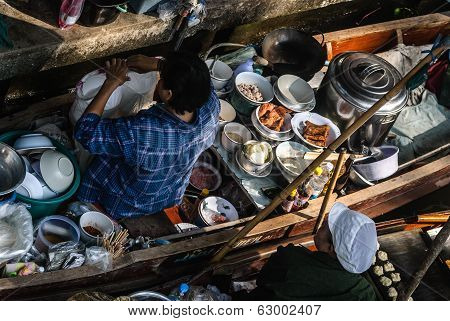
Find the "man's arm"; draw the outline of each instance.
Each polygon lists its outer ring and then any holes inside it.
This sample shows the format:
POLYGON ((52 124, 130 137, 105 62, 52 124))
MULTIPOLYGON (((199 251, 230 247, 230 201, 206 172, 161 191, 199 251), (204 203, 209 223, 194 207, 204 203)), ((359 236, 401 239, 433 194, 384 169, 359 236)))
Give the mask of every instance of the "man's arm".
POLYGON ((136 55, 128 57, 126 63, 129 68, 134 70, 139 73, 145 73, 155 71, 161 71, 164 60, 163 58, 150 57, 143 55, 136 55))

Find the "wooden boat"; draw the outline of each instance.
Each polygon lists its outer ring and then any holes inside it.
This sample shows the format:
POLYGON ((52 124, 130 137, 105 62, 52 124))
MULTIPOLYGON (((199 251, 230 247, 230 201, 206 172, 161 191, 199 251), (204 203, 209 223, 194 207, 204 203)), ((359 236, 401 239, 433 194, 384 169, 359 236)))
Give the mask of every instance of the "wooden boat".
MULTIPOLYGON (((129 293, 134 290, 153 287, 164 283, 170 285, 173 280, 179 281, 200 270, 215 251, 233 236, 247 221, 251 220, 254 213, 249 212, 247 216, 236 221, 180 234, 171 235, 164 237, 170 244, 129 253, 116 260, 112 269, 105 272, 90 266, 84 266, 71 270, 64 270, 8 279, 0 279, 0 299, 64 299, 81 290, 99 290, 110 294, 129 293)), ((395 209, 425 195, 446 186, 450 183, 450 156, 445 156, 422 166, 411 170, 412 166, 417 166, 419 162, 427 161, 426 157, 410 163, 404 169, 404 173, 379 184, 339 198, 340 202, 373 218, 395 209)), ((439 32, 448 33, 449 29, 448 20, 438 19, 421 17, 325 34, 329 58, 345 50, 368 50, 376 48, 386 49, 400 39, 406 44, 414 44, 419 45, 429 43, 439 32), (395 39, 386 38, 387 34, 395 39)), ((238 258, 241 270, 252 269, 252 258, 265 256, 279 245, 289 242, 303 243, 311 240, 311 232, 322 202, 322 197, 311 202, 308 208, 299 212, 272 217, 260 223, 243 239, 235 245, 235 249, 219 268, 225 270, 234 264, 232 260, 238 258)), ((25 111, 14 114, 0 121, 0 130, 16 129, 27 126, 34 115, 66 107, 73 99, 71 94, 51 99, 32 107, 25 111)), ((440 150, 430 153, 427 158, 446 151, 440 150)))

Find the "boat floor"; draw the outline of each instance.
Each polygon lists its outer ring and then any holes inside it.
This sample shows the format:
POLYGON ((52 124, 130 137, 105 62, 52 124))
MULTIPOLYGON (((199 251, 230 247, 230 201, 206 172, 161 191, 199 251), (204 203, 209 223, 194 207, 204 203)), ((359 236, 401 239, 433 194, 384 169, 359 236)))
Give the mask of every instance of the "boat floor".
MULTIPOLYGON (((428 249, 427 244, 420 230, 407 231, 399 232, 383 235, 378 238, 380 244, 380 248, 388 253, 389 259, 396 267, 400 271, 403 282, 408 280, 412 273, 414 273, 423 260, 428 249)), ((450 300, 450 271, 436 261, 431 265, 421 283, 412 296, 415 301, 425 301, 450 300)))

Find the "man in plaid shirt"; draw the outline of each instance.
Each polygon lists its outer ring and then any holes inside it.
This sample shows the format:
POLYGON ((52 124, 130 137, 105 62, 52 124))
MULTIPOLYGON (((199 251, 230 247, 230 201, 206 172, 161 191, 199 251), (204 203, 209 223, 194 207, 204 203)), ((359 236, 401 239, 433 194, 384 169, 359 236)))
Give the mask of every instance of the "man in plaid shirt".
POLYGON ((100 204, 115 219, 152 214, 180 203, 188 183, 193 166, 200 154, 212 145, 216 134, 220 104, 211 84, 209 71, 204 62, 194 55, 183 53, 171 53, 164 59, 152 58, 140 55, 131 57, 127 60, 115 59, 106 63, 107 79, 98 93, 75 126, 75 138, 92 154, 96 155, 83 179, 78 196, 81 201, 100 204), (106 103, 114 90, 127 81, 128 67, 140 72, 160 71, 161 78, 155 91, 161 102, 152 108, 140 112, 135 116, 116 119, 101 119, 106 103))

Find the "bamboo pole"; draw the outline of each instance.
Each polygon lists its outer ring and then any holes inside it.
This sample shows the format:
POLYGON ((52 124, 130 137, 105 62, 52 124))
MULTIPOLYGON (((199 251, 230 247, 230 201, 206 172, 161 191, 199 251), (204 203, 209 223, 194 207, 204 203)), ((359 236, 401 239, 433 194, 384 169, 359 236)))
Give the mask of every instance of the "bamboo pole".
POLYGON ((399 93, 411 78, 427 64, 431 62, 432 58, 438 56, 448 49, 449 46, 443 46, 435 49, 425 57, 402 79, 387 93, 350 126, 317 157, 301 174, 278 195, 273 199, 271 203, 257 214, 253 220, 249 222, 215 254, 211 261, 212 264, 220 262, 227 253, 232 249, 234 244, 248 234, 256 225, 262 221, 280 205, 284 199, 288 197, 293 190, 298 188, 326 158, 340 146, 382 107, 399 93))
POLYGON ((321 206, 317 220, 315 226, 313 230, 313 234, 316 234, 323 222, 325 217, 325 211, 329 202, 337 181, 345 159, 346 150, 347 149, 343 148, 340 153, 332 176, 327 190, 321 206))
POLYGON ((412 295, 415 290, 419 285, 422 279, 425 275, 431 265, 436 259, 442 250, 446 242, 450 235, 450 219, 449 219, 435 238, 430 248, 427 252, 425 257, 421 264, 417 270, 413 275, 409 283, 403 288, 399 290, 398 301, 406 301, 412 295))

